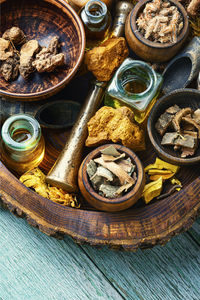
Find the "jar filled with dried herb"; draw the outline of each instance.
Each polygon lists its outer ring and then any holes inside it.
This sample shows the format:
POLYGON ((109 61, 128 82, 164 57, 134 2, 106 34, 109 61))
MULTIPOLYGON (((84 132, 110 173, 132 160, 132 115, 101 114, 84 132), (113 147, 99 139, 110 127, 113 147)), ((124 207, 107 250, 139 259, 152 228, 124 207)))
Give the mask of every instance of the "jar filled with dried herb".
POLYGON ((43 158, 44 157, 45 145, 43 137, 41 133, 41 129, 39 123, 32 117, 28 115, 24 114, 18 114, 10 117, 4 122, 1 133, 2 137, 1 146, 1 159, 6 165, 10 169, 14 171, 19 174, 21 174, 39 165, 43 158))
POLYGON ((102 42, 108 37, 111 24, 111 15, 107 8, 106 4, 99 0, 90 0, 81 10, 79 14, 83 23, 85 29, 86 39, 87 40, 86 45, 86 49, 89 49, 99 45, 102 42))
POLYGON ((153 70, 147 63, 129 58, 126 58, 114 75, 113 78, 107 88, 104 101, 105 105, 115 107, 115 108, 126 105, 132 109, 134 113, 134 117, 136 122, 140 123, 144 122, 157 98, 162 82, 162 76, 153 70))

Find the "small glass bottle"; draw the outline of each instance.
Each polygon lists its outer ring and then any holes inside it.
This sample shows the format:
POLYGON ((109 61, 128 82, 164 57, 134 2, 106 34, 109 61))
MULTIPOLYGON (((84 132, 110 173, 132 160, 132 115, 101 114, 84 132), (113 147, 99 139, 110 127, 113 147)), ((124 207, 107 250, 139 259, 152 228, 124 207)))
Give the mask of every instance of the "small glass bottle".
POLYGON ((111 17, 110 13, 107 9, 107 8, 106 4, 99 0, 90 0, 81 10, 79 14, 83 23, 85 29, 86 39, 86 49, 90 49, 96 46, 97 46, 108 38, 109 34, 109 30, 111 25, 111 17))
POLYGON ((107 88, 105 95, 104 104, 108 106, 111 106, 116 108, 124 105, 130 107, 134 112, 135 121, 139 123, 143 123, 148 115, 157 98, 162 82, 162 76, 154 71, 147 63, 129 58, 124 60, 124 61, 118 69, 115 74, 107 88))
POLYGON ((44 157, 45 147, 44 139, 41 133, 41 129, 39 124, 37 120, 30 116, 25 114, 19 114, 9 117, 3 124, 1 133, 2 137, 1 146, 1 159, 6 166, 20 175, 29 170, 39 165, 43 158, 44 157))

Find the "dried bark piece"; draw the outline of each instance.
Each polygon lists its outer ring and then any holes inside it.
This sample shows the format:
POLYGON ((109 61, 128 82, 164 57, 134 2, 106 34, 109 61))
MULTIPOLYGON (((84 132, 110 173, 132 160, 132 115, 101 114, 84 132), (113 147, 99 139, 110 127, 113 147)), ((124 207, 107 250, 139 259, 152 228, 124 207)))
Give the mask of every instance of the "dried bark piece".
POLYGON ((2 37, 3 38, 7 40, 12 41, 15 46, 19 45, 24 43, 26 39, 24 32, 18 27, 15 27, 15 26, 5 31, 2 37))
POLYGON ((135 180, 130 176, 118 165, 114 162, 106 162, 101 158, 97 158, 93 160, 99 164, 106 168, 114 174, 119 178, 121 184, 123 185, 127 183, 131 183, 134 184, 135 182, 135 180))
POLYGON ((119 161, 118 164, 122 169, 130 175, 132 174, 135 168, 135 164, 134 166, 131 162, 131 160, 132 159, 128 158, 126 160, 124 159, 119 161))
POLYGON ((111 155, 102 154, 101 157, 102 157, 104 161, 116 161, 124 157, 125 157, 125 153, 123 153, 119 156, 115 157, 111 155))
MULTIPOLYGON (((87 147, 96 146, 102 144, 109 141, 113 141, 115 143, 120 142, 124 145, 136 151, 140 150, 144 150, 145 146, 145 135, 142 129, 135 123, 130 121, 129 117, 123 115, 120 109, 115 109, 111 107, 104 106, 96 112, 96 113, 90 120, 87 125, 88 127, 88 135, 87 139, 85 143, 87 147)), ((129 108, 126 109, 130 110, 132 112, 129 108)))
POLYGON ((1 66, 0 71, 2 74, 2 75, 6 81, 13 80, 15 80, 17 77, 19 73, 19 57, 16 52, 14 55, 3 62, 1 66))
POLYGON ((161 140, 161 145, 174 145, 181 146, 193 149, 195 148, 196 140, 193 136, 185 134, 186 135, 181 135, 177 133, 172 132, 174 133, 169 132, 171 133, 166 133, 163 137, 162 142, 161 140))
POLYGON ((160 133, 160 134, 162 137, 168 128, 170 126, 175 114, 179 111, 181 110, 178 105, 174 105, 174 106, 169 107, 159 118, 155 125, 156 130, 160 133))
POLYGON ((188 107, 189 108, 184 108, 182 109, 178 112, 177 112, 172 121, 172 124, 176 132, 177 131, 179 133, 181 132, 180 123, 183 117, 187 115, 188 114, 192 113, 192 109, 188 107))
POLYGON ((183 121, 192 125, 198 130, 198 138, 200 138, 200 125, 197 124, 196 121, 191 118, 185 117, 183 117, 182 120, 183 121))
POLYGON ((3 61, 4 61, 10 57, 12 57, 14 53, 13 47, 12 46, 10 42, 10 41, 7 40, 3 38, 0 38, 0 60, 3 61))
POLYGON ((97 79, 97 80, 102 81, 108 81, 111 79, 114 72, 121 64, 128 55, 129 53, 127 45, 125 39, 122 37, 118 38, 111 38, 109 39, 98 47, 96 47, 89 51, 85 54, 85 63, 87 66, 88 70, 92 72, 97 79))
MULTIPOLYGON (((92 176, 96 176, 94 175, 100 176, 104 178, 109 181, 113 181, 114 178, 113 173, 106 168, 101 166, 99 166, 98 168, 97 166, 97 170, 96 173, 92 176)), ((91 177, 91 182, 93 178, 94 177, 91 177)))

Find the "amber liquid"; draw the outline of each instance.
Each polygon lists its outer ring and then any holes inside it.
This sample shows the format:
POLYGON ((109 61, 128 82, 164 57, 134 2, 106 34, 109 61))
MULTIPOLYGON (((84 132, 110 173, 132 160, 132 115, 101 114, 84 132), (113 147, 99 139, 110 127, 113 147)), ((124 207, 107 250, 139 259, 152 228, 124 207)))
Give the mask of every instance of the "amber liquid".
POLYGON ((31 134, 28 130, 20 129, 18 130, 17 130, 13 133, 12 138, 15 141, 19 143, 21 143, 27 141, 31 138, 31 134))
POLYGON ((147 88, 146 84, 142 81, 137 80, 133 80, 131 81, 130 81, 123 86, 124 90, 130 93, 137 94, 144 92, 147 88))
MULTIPOLYGON (((44 139, 42 136, 38 144, 32 149, 27 149, 21 152, 16 150, 11 149, 6 146, 2 140, 1 143, 1 159, 6 166, 11 170, 15 171, 17 173, 16 174, 20 175, 36 167, 40 164, 43 159, 45 150, 45 146, 44 139)), ((31 138, 31 135, 29 131, 22 130, 18 130, 12 135, 13 140, 19 143, 25 142, 31 138)))
MULTIPOLYGON (((88 23, 83 21, 83 19, 82 19, 85 31, 86 37, 86 48, 85 50, 87 51, 97 46, 98 46, 108 39, 110 32, 111 20, 111 16, 109 10, 107 13, 107 16, 100 22, 96 24, 88 23)), ((97 9, 94 7, 95 8, 90 8, 89 12, 94 16, 101 16, 101 12, 97 9)), ((79 15, 81 18, 82 11, 84 8, 80 11, 79 15)))

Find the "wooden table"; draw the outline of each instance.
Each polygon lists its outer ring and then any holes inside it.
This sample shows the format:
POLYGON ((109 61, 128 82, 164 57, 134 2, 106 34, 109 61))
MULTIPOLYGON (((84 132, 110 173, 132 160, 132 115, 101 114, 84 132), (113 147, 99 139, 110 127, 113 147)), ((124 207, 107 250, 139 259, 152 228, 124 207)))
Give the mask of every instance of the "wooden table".
POLYGON ((135 253, 114 251, 107 248, 98 249, 90 246, 75 244, 72 239, 66 236, 63 240, 57 240, 42 233, 29 225, 25 220, 16 218, 7 210, 0 208, 0 300, 102 300, 117 299, 150 300, 158 299, 167 300, 200 300, 200 219, 197 220, 189 231, 173 238, 165 247, 157 246, 150 250, 139 251, 135 253))

